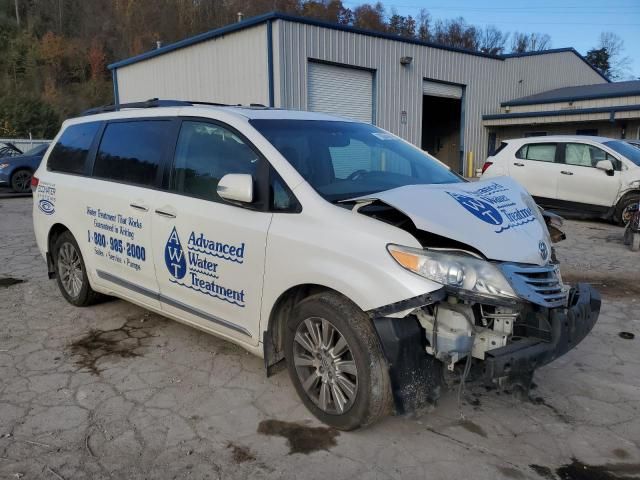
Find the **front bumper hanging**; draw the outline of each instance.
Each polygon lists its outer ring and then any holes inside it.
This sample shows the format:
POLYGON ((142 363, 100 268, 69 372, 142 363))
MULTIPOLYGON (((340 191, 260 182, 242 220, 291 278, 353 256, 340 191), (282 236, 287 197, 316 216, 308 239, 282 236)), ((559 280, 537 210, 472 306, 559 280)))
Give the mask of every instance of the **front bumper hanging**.
POLYGON ((581 283, 576 285, 571 291, 569 297, 569 305, 567 309, 550 309, 551 341, 547 342, 533 338, 523 338, 498 349, 487 351, 485 360, 482 365, 484 379, 488 380, 530 372, 550 362, 566 353, 580 343, 592 329, 598 318, 601 305, 600 293, 588 284, 581 283))

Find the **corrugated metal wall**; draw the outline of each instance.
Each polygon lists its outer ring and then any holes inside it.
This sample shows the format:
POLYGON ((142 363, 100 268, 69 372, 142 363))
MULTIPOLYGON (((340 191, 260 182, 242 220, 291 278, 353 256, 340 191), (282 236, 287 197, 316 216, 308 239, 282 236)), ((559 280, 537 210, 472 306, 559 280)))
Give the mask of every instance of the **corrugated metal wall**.
POLYGON ((225 103, 258 103, 268 105, 267 41, 267 24, 263 24, 200 43, 139 62, 119 68, 117 72, 118 88, 121 102, 139 101, 154 98, 207 101, 225 103))
POLYGON ((482 114, 500 113, 500 102, 556 88, 575 85, 605 82, 602 78, 571 52, 565 52, 500 60, 439 49, 283 20, 278 20, 274 26, 276 76, 281 80, 276 86, 276 105, 288 108, 307 109, 307 71, 309 59, 313 59, 375 69, 376 101, 376 124, 417 145, 421 144, 423 78, 465 85, 465 101, 464 150, 474 152, 477 165, 481 165, 487 153, 488 131, 482 126, 482 114), (413 56, 413 63, 406 68, 399 63, 402 56, 413 56), (401 111, 407 111, 407 123, 401 123, 401 111))

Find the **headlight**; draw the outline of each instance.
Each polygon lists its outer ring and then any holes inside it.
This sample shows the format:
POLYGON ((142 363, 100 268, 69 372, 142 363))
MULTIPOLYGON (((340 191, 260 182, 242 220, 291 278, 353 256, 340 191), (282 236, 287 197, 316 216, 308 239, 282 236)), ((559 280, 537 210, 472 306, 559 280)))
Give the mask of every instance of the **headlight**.
POLYGON ((403 267, 425 278, 444 285, 449 288, 463 293, 467 292, 477 297, 507 297, 511 299, 518 299, 514 291, 499 269, 487 261, 467 255, 454 253, 445 253, 441 251, 418 249, 393 245, 388 245, 388 250, 392 257, 403 267))
POLYGON ((0 163, 0 170, 7 168, 10 164, 8 163, 0 163))

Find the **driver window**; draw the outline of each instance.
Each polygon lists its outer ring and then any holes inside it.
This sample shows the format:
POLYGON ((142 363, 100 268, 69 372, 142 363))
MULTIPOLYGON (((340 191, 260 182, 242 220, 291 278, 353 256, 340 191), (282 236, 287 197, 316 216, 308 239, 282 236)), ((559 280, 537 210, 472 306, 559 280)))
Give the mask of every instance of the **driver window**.
POLYGON ((601 160, 610 160, 615 167, 617 163, 616 159, 602 150, 592 145, 573 143, 567 143, 565 149, 565 163, 569 165, 593 167, 601 160))
POLYGON ((259 159, 258 155, 239 137, 228 129, 211 123, 192 121, 183 121, 177 143, 170 183, 170 190, 194 197, 224 203, 216 191, 219 180, 228 173, 251 174, 255 179, 259 159))

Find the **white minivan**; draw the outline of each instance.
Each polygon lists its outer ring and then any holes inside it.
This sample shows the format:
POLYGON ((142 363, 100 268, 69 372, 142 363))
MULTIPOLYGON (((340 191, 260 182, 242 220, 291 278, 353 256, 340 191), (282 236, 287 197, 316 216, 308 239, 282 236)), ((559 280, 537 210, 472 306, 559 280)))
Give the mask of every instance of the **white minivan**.
POLYGON ((529 191, 539 205, 559 213, 607 219, 623 225, 630 219, 630 208, 640 203, 640 150, 626 141, 602 137, 582 136, 542 136, 505 140, 494 154, 487 159, 482 170, 482 179, 507 175, 513 177, 529 191))
POLYGON ((116 296, 235 343, 264 358, 268 375, 284 360, 301 399, 313 414, 332 427, 348 430, 371 423, 389 413, 409 412, 437 399, 446 375, 529 388, 533 371, 575 347, 593 327, 600 312, 600 295, 587 284, 566 285, 562 282, 545 218, 528 193, 510 178, 470 184, 418 148, 375 126, 322 114, 264 108, 215 106, 192 102, 152 101, 102 108, 65 122, 33 178, 36 241, 64 297, 75 306, 89 305, 102 295, 116 296))

